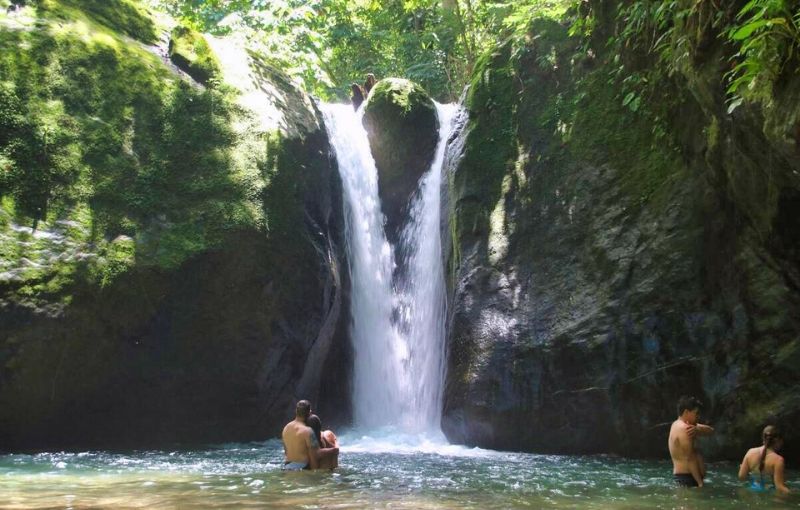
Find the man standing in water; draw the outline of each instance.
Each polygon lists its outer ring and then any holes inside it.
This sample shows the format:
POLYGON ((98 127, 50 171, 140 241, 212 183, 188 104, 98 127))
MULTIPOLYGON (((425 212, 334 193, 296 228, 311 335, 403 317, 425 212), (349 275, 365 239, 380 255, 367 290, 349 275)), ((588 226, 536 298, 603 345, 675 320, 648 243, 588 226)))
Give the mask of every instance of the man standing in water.
POLYGON ((337 460, 339 456, 339 450, 338 446, 320 449, 316 434, 306 422, 311 414, 311 403, 307 400, 300 400, 295 408, 295 418, 284 426, 281 436, 283 440, 283 449, 285 456, 282 468, 286 471, 299 471, 305 469, 318 469, 321 458, 335 457, 337 460))
POLYGON ((673 464, 673 473, 676 484, 683 487, 702 487, 705 474, 705 465, 702 457, 695 447, 695 436, 709 435, 715 431, 712 427, 698 423, 701 404, 697 398, 684 396, 678 400, 677 407, 678 417, 673 423, 670 430, 668 445, 673 464))
POLYGON ((319 444, 311 428, 305 423, 311 412, 310 402, 306 400, 300 400, 296 405, 296 418, 285 426, 282 433, 282 437, 285 453, 285 460, 282 470, 299 471, 305 469, 317 469, 319 444))

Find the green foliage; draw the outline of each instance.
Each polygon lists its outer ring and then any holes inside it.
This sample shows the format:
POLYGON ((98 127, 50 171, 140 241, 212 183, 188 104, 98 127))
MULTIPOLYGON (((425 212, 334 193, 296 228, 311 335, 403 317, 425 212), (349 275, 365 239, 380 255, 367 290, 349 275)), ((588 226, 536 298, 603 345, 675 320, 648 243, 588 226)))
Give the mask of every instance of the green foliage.
POLYGON ((505 2, 494 0, 276 0, 268 2, 177 0, 151 0, 152 4, 183 18, 198 29, 216 32, 247 32, 252 41, 259 43, 277 66, 305 84, 306 89, 325 99, 349 96, 349 83, 363 81, 368 72, 378 77, 401 76, 419 83, 436 98, 450 100, 458 98, 471 73, 477 58, 499 41, 513 34, 523 35, 531 18, 537 16, 557 16, 576 0, 520 0, 505 2))
POLYGON ((92 269, 94 273, 94 278, 100 285, 100 287, 108 287, 121 275, 127 272, 134 264, 136 260, 136 243, 132 238, 125 236, 120 236, 109 243, 105 243, 99 257, 97 263, 92 269))
POLYGON ((569 8, 576 3, 571 0, 546 0, 513 2, 501 4, 495 4, 483 3, 487 7, 487 11, 493 14, 488 27, 497 25, 507 27, 516 35, 521 36, 527 35, 532 21, 538 19, 551 19, 558 20, 562 18, 569 8))
POLYGON ((800 49, 800 7, 794 2, 787 2, 783 0, 750 0, 737 14, 735 22, 729 28, 727 33, 730 41, 738 46, 738 52, 734 58, 735 66, 729 74, 730 84, 727 91, 732 97, 731 110, 740 104, 744 98, 768 102, 772 94, 772 87, 791 63, 794 72, 797 72, 797 54, 800 49), (794 12, 790 6, 794 4, 794 12))
MULTIPOLYGON (((663 79, 677 72, 693 75, 699 53, 715 42, 735 48, 737 52, 731 56, 731 68, 726 77, 730 112, 746 100, 768 103, 773 94, 773 86, 788 73, 796 72, 800 47, 800 5, 784 0, 749 0, 741 7, 723 2, 702 2, 687 0, 630 0, 620 3, 614 10, 613 29, 608 38, 594 43, 595 49, 610 54, 617 65, 617 76, 621 80, 639 73, 639 82, 649 84, 636 91, 627 90, 625 94, 626 105, 635 103, 635 98, 642 96, 644 88, 653 87, 663 79)), ((573 25, 573 34, 589 38, 602 15, 586 8, 573 25)))
POLYGON ((169 54, 172 61, 196 80, 201 83, 206 84, 215 77, 219 75, 220 69, 219 61, 212 51, 202 34, 185 26, 179 25, 172 29, 169 46, 169 54))

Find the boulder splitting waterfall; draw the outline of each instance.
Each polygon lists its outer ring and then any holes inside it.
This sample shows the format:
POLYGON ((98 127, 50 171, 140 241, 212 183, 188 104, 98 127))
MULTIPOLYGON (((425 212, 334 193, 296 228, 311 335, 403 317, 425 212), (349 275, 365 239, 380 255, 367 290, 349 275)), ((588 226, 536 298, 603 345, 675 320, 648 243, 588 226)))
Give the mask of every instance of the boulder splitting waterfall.
POLYGON ((349 105, 323 105, 324 118, 337 159, 343 185, 347 247, 352 280, 351 333, 354 352, 353 398, 354 426, 362 428, 393 426, 411 432, 439 432, 444 375, 445 339, 445 289, 440 230, 442 165, 457 105, 436 105, 440 123, 438 147, 431 167, 420 180, 418 189, 412 196, 397 247, 391 246, 384 231, 385 222, 378 193, 378 175, 362 120, 362 111, 354 112, 349 105))

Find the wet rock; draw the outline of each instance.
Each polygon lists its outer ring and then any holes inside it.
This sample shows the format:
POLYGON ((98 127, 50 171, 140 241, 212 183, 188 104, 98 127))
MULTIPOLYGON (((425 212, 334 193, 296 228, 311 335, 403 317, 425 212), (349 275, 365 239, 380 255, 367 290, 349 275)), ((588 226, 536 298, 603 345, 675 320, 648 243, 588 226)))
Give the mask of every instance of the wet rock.
MULTIPOLYGON (((591 71, 572 68, 573 48, 563 26, 545 20, 533 25, 537 38, 526 48, 502 47, 478 63, 469 95, 470 120, 463 161, 449 176, 450 287, 449 354, 442 427, 451 441, 484 447, 556 453, 610 453, 664 457, 668 426, 675 416, 674 403, 681 394, 695 394, 706 402, 702 418, 716 426, 717 433, 703 445, 706 456, 738 460, 746 446, 758 443, 757 433, 768 421, 780 424, 787 434, 787 455, 800 439, 800 372, 796 367, 800 329, 797 242, 797 161, 781 132, 771 133, 768 112, 746 109, 734 119, 724 117, 724 79, 711 65, 665 92, 674 108, 666 121, 667 138, 655 139, 651 123, 619 104, 619 92, 591 71), (566 118, 559 108, 572 103, 576 109, 566 118)), ((780 113, 780 125, 792 125, 796 102, 780 113)), ((725 48, 704 49, 718 63, 725 48)), ((785 94, 794 94, 794 83, 785 85, 785 94)))
POLYGON ((390 241, 396 241, 399 227, 404 219, 411 196, 418 186, 419 178, 431 167, 438 139, 439 122, 435 106, 425 91, 418 85, 405 79, 387 78, 377 82, 371 91, 365 105, 363 122, 368 134, 372 153, 378 170, 378 183, 382 209, 387 219, 386 231, 390 241))

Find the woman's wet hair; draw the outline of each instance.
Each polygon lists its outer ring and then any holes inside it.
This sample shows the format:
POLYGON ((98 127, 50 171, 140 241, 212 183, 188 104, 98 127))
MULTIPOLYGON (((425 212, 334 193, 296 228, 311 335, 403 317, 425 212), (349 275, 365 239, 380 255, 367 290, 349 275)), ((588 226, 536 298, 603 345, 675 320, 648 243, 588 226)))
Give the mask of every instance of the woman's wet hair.
POLYGON ((781 439, 781 434, 779 429, 773 425, 768 425, 763 429, 762 438, 764 447, 762 451, 759 466, 759 471, 763 471, 766 457, 768 449, 772 448, 774 450, 776 442, 781 439))
POLYGON ((322 446, 321 428, 321 420, 317 415, 313 414, 306 419, 306 423, 313 431, 319 445, 322 446))

